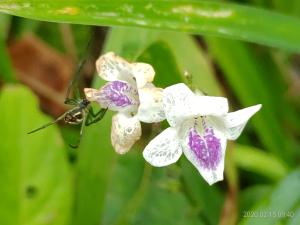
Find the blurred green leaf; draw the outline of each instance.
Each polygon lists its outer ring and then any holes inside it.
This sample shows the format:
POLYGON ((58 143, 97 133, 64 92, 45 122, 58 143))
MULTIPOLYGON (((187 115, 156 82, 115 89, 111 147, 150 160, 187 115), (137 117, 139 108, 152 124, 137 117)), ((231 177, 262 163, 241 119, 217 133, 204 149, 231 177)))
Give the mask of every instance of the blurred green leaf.
MULTIPOLYGON (((63 35, 60 29, 60 24, 54 23, 40 22, 36 28, 36 33, 47 43, 49 43, 49 45, 62 52, 64 52, 65 51, 64 46, 62 39, 63 35)), ((19 28, 24 30, 20 30, 20 32, 26 32, 26 27, 19 28)), ((26 26, 27 22, 27 21, 23 22, 21 22, 21 25, 26 26)), ((87 44, 83 44, 84 47, 87 44)))
POLYGON ((298 17, 300 16, 299 14, 300 10, 300 2, 297 0, 292 0, 288 1, 282 0, 275 0, 270 2, 272 3, 271 4, 276 11, 282 12, 286 14, 292 15, 298 17))
POLYGON ((155 71, 155 77, 154 84, 159 87, 164 88, 171 85, 182 82, 183 80, 172 51, 167 43, 163 41, 157 41, 152 44, 138 57, 138 61, 146 62, 152 65, 155 71))
POLYGON ((291 145, 291 138, 288 134, 278 118, 282 118, 285 116, 281 112, 284 110, 290 110, 288 104, 284 101, 282 89, 275 78, 271 77, 273 72, 269 70, 259 60, 254 51, 245 44, 240 42, 214 38, 209 38, 208 41, 209 48, 211 53, 216 60, 223 71, 227 81, 240 102, 241 102, 243 106, 248 106, 261 103, 263 106, 259 113, 252 119, 257 133, 267 149, 271 151, 281 158, 290 162, 294 160, 294 156, 297 152, 297 146, 291 145))
POLYGON ((163 183, 167 182, 168 177, 167 169, 157 168, 153 168, 153 173, 149 185, 147 195, 146 195, 142 205, 133 218, 128 224, 159 225, 171 224, 174 225, 183 225, 187 224, 192 225, 202 225, 206 224, 203 219, 199 215, 199 208, 196 206, 192 206, 186 197, 182 192, 176 191, 171 191, 164 187, 163 183))
POLYGON ((224 201, 224 195, 218 188, 218 186, 209 186, 205 180, 201 176, 197 170, 194 167, 186 158, 182 157, 181 162, 182 173, 183 189, 193 205, 197 208, 199 213, 204 220, 209 222, 209 224, 216 224, 220 221, 221 213, 224 201))
POLYGON ((204 1, 177 1, 173 0, 163 1, 135 1, 131 0, 123 1, 117 0, 101 1, 101 5, 97 0, 81 1, 52 1, 48 0, 44 1, 26 0, 28 1, 12 0, 6 0, 0 2, 0 12, 7 13, 28 18, 56 22, 64 22, 95 25, 104 25, 114 26, 114 25, 147 27, 163 29, 177 30, 199 34, 214 35, 249 41, 290 50, 296 52, 300 52, 300 32, 297 31, 300 26, 300 19, 283 15, 265 10, 220 2, 204 1))
POLYGON ((177 190, 172 190, 169 182, 172 180, 178 183, 180 182, 171 177, 167 172, 171 170, 170 167, 163 169, 161 168, 157 169, 153 168, 149 165, 146 165, 140 151, 129 153, 125 156, 118 157, 117 161, 115 161, 109 184, 108 190, 106 196, 105 208, 102 219, 102 224, 117 224, 121 225, 130 224, 138 224, 149 225, 154 224, 158 225, 162 224, 186 224, 188 220, 188 224, 202 224, 200 218, 198 218, 199 208, 191 206, 185 195, 177 190))
POLYGON ((298 206, 296 211, 292 213, 295 213, 293 214, 293 218, 291 218, 289 222, 288 221, 287 225, 299 225, 300 221, 300 207, 298 206))
POLYGON ((0 36, 0 40, 4 40, 8 37, 7 36, 9 29, 11 17, 10 15, 0 14, 0 29, 1 31, 0 36))
POLYGON ((77 225, 87 224, 92 225, 98 225, 100 220, 104 202, 105 194, 107 190, 108 180, 110 179, 111 169, 113 166, 113 161, 116 156, 116 154, 112 148, 110 142, 111 113, 107 113, 102 121, 96 124, 86 127, 81 144, 78 149, 78 162, 76 178, 75 211, 72 224, 77 225))
POLYGON ((6 40, 8 33, 11 17, 12 16, 0 14, 0 79, 6 82, 13 83, 16 81, 15 75, 13 71, 9 56, 7 52, 6 45, 6 40))
POLYGON ((30 33, 33 33, 37 31, 39 27, 43 22, 19 17, 12 17, 11 22, 10 33, 11 37, 9 38, 14 39, 18 39, 22 38, 22 35, 30 33))
POLYGON ((295 215, 295 208, 293 207, 299 206, 300 196, 300 168, 295 171, 287 176, 284 180, 280 182, 274 190, 267 196, 257 204, 257 206, 251 209, 250 213, 253 212, 254 217, 246 217, 241 221, 240 225, 266 225, 281 224, 281 222, 288 220, 293 220, 292 215, 295 215))
POLYGON ((64 149, 64 145, 58 134, 58 129, 54 126, 47 128, 47 131, 41 131, 27 136, 27 132, 45 123, 49 122, 49 118, 44 117, 38 110, 38 106, 36 98, 25 88, 21 86, 6 86, 2 91, 0 98, 0 103, 1 107, 0 114, 1 139, 0 146, 0 170, 2 183, 0 186, 0 224, 7 225, 44 225, 48 224, 65 225, 69 223, 70 217, 72 199, 71 176, 64 149))
POLYGON ((235 164, 240 168, 263 175, 273 180, 279 180, 287 174, 288 170, 287 165, 282 162, 282 161, 271 154, 250 146, 235 144, 233 149, 234 153, 233 153, 235 164))
POLYGON ((128 221, 140 205, 144 198, 145 192, 149 185, 149 177, 151 173, 148 168, 144 167, 145 164, 140 152, 132 151, 124 156, 118 157, 116 159, 113 163, 112 172, 111 170, 105 202, 105 206, 104 210, 102 214, 102 224, 127 224, 128 221))
MULTIPOLYGON (((196 42, 191 36, 181 33, 175 32, 155 31, 147 29, 137 28, 113 28, 108 36, 109 44, 114 46, 113 50, 117 53, 130 60, 136 59, 137 57, 154 43, 159 42, 166 47, 159 49, 162 51, 168 47, 170 52, 169 53, 175 62, 168 63, 169 57, 164 58, 159 55, 153 55, 152 59, 147 58, 147 56, 142 56, 140 60, 146 60, 159 70, 156 75, 155 81, 164 86, 169 85, 175 82, 179 82, 178 71, 181 76, 181 82, 186 81, 184 74, 185 71, 192 75, 193 85, 197 88, 212 95, 221 95, 221 90, 213 73, 213 70, 206 57, 196 42), (169 68, 171 64, 171 68, 175 67, 177 69, 170 71, 169 68)), ((157 51, 154 48, 153 51, 157 51)))
POLYGON ((272 191, 273 187, 270 185, 252 185, 250 186, 244 190, 243 189, 240 193, 239 201, 240 200, 240 214, 241 216, 243 212, 252 208, 267 195, 272 191))

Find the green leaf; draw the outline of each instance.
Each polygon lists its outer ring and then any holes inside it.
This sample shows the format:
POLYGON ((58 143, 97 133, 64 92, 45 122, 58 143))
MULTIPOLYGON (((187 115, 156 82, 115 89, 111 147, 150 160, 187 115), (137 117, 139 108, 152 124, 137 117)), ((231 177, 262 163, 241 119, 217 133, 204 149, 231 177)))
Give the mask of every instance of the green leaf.
POLYGON ((64 145, 59 136, 58 129, 54 126, 48 128, 35 134, 27 135, 27 132, 45 123, 49 122, 50 119, 41 114, 38 110, 38 106, 36 98, 25 88, 21 86, 6 86, 2 91, 0 98, 1 109, 0 112, 0 134, 1 138, 0 147, 0 169, 2 184, 0 187, 0 224, 27 225, 46 225, 50 224, 61 225, 65 225, 69 223, 72 199, 71 176, 65 152, 64 145))
POLYGON ((291 138, 278 118, 283 118, 283 114, 281 112, 285 110, 290 111, 290 107, 283 98, 282 85, 278 84, 275 77, 269 77, 274 75, 272 70, 268 70, 261 62, 253 50, 244 43, 222 39, 214 38, 208 38, 208 44, 211 53, 216 60, 223 71, 227 81, 240 102, 244 107, 260 103, 263 107, 252 119, 255 129, 266 149, 272 152, 281 158, 289 162, 292 162, 299 146, 291 146, 291 138), (282 93, 280 97, 279 93, 282 93))
POLYGON ((239 196, 240 205, 239 203, 240 213, 241 213, 254 207, 256 204, 273 190, 273 187, 270 185, 253 185, 249 186, 240 192, 240 198, 239 196))
MULTIPOLYGON (((168 86, 173 83, 179 82, 179 78, 178 73, 180 73, 181 78, 181 82, 186 81, 184 74, 185 71, 192 75, 193 85, 197 88, 212 95, 221 95, 221 90, 213 73, 213 70, 204 54, 196 42, 191 36, 181 33, 176 32, 156 31, 138 28, 113 28, 108 36, 108 49, 112 49, 117 53, 130 60, 136 60, 146 48, 148 48, 154 43, 158 42, 162 45, 159 50, 165 53, 168 46, 170 53, 166 53, 165 58, 163 58, 158 52, 149 59, 149 56, 141 56, 140 60, 145 60, 153 65, 157 71, 155 81, 153 81, 159 85, 168 86), (168 62, 170 57, 174 57, 173 62, 168 62), (171 69, 176 66, 175 70, 171 69)), ((158 51, 154 49, 150 51, 158 51)))
POLYGON ((179 180, 170 176, 171 172, 174 167, 162 168, 154 168, 149 165, 146 165, 140 151, 128 153, 126 156, 118 157, 117 161, 115 161, 109 184, 109 187, 106 195, 105 208, 102 219, 102 224, 113 224, 117 225, 134 224, 140 224, 149 225, 154 224, 158 225, 169 224, 202 224, 201 219, 197 218, 198 212, 198 207, 192 206, 180 190, 172 187, 179 185, 179 180))
POLYGON ((297 210, 292 212, 293 214, 293 218, 290 219, 289 223, 286 224, 289 225, 298 225, 300 222, 300 207, 298 207, 297 210))
POLYGON ((234 153, 233 153, 235 164, 240 168, 253 172, 260 174, 273 180, 279 180, 287 174, 288 170, 287 165, 277 158, 271 154, 250 146, 235 144, 233 149, 234 153))
POLYGON ((99 224, 101 213, 103 209, 104 200, 109 178, 110 178, 110 172, 113 165, 113 161, 116 156, 115 152, 112 148, 110 142, 111 113, 107 113, 102 121, 96 124, 90 126, 85 129, 81 144, 78 149, 78 162, 76 178, 75 208, 75 212, 72 224, 77 225, 87 224, 91 225, 95 225, 99 224))
POLYGON ((144 200, 146 192, 148 191, 151 174, 151 168, 147 164, 145 167, 145 163, 139 151, 132 151, 125 156, 118 157, 114 162, 110 176, 109 184, 108 189, 106 195, 105 203, 105 207, 102 216, 102 224, 127 224, 130 219, 135 215, 136 211, 144 200))
MULTIPOLYGON (((295 208, 299 208, 300 194, 300 169, 297 169, 276 186, 276 187, 270 194, 270 195, 261 200, 257 205, 257 206, 250 210, 250 215, 254 216, 246 217, 241 221, 240 225, 256 225, 260 224, 267 225, 277 224, 281 224, 282 221, 291 220, 293 219, 292 216, 295 215, 295 208)), ((243 214, 244 216, 248 214, 243 214)))
POLYGON ((6 40, 10 23, 11 16, 7 15, 0 14, 0 77, 3 81, 11 83, 14 83, 16 80, 15 75, 13 71, 9 56, 7 52, 6 45, 6 40))
POLYGON ((145 52, 138 57, 138 61, 140 61, 151 64, 155 71, 155 79, 153 83, 158 87, 164 88, 171 85, 182 82, 183 80, 176 63, 173 53, 167 43, 163 41, 156 41, 146 49, 145 52))
POLYGON ((6 35, 8 34, 9 28, 11 17, 11 16, 3 14, 0 14, 0 29, 1 31, 0 36, 0 40, 4 40, 8 37, 6 35))
POLYGON ((211 1, 178 1, 174 0, 162 1, 149 0, 147 1, 138 1, 129 0, 125 1, 115 0, 107 0, 99 2, 95 0, 83 1, 72 0, 66 1, 58 1, 48 0, 44 1, 28 0, 24 1, 16 0, 5 0, 0 2, 0 12, 7 13, 28 18, 56 22, 63 22, 94 25, 111 26, 134 26, 173 30, 178 30, 195 34, 214 35, 230 38, 249 41, 285 49, 296 52, 300 52, 300 32, 297 31, 300 26, 299 19, 260 9, 233 4, 211 1))
POLYGON ((206 224, 203 219, 199 215, 199 208, 191 204, 186 197, 183 192, 175 191, 171 191, 170 189, 166 188, 165 183, 167 183, 170 178, 170 166, 169 169, 153 168, 153 172, 149 184, 148 191, 144 199, 142 207, 138 210, 136 214, 128 224, 159 225, 171 224, 174 225, 183 225, 187 224, 192 225, 202 225, 206 224))
POLYGON ((209 224, 217 224, 220 220, 222 207, 224 202, 224 194, 220 191, 216 185, 210 187, 205 180, 201 176, 194 166, 186 159, 183 157, 180 162, 181 162, 182 173, 183 187, 186 194, 194 207, 196 207, 199 213, 204 219, 205 221, 209 221, 209 224))

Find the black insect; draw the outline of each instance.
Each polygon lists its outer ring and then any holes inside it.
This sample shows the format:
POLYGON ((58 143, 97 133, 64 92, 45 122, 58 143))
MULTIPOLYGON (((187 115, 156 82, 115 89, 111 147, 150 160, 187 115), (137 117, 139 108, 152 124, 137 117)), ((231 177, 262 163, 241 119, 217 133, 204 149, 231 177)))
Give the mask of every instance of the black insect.
POLYGON ((84 126, 88 126, 99 121, 103 118, 105 114, 107 109, 101 109, 96 113, 94 113, 89 101, 87 99, 83 98, 84 99, 67 99, 64 104, 73 105, 74 107, 60 116, 55 120, 44 125, 36 129, 29 132, 27 133, 30 134, 36 132, 45 128, 61 120, 68 124, 77 125, 81 124, 80 133, 79 139, 75 145, 73 144, 68 144, 73 148, 77 148, 79 145, 82 137, 83 131, 84 126))
MULTIPOLYGON (((34 133, 56 123, 59 121, 63 120, 66 124, 77 125, 81 124, 80 133, 79 139, 76 144, 68 144, 73 148, 77 148, 79 145, 82 137, 84 126, 88 126, 97 122, 101 120, 104 116, 107 110, 107 109, 102 108, 95 114, 91 106, 91 102, 87 100, 79 90, 78 83, 80 73, 87 59, 86 56, 80 63, 76 72, 74 78, 70 83, 68 87, 66 98, 64 103, 74 107, 63 114, 53 121, 46 124, 27 133, 29 134, 34 133), (71 90, 74 97, 70 98, 71 90)), ((89 49, 90 41, 88 45, 87 49, 89 49)))

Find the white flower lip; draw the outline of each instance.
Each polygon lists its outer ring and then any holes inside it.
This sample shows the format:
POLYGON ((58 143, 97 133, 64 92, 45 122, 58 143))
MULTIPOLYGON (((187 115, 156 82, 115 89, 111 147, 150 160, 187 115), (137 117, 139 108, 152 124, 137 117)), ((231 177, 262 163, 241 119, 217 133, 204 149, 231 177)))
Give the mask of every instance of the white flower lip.
POLYGON ((238 138, 245 126, 247 122, 256 112, 260 110, 261 105, 257 105, 245 108, 234 112, 228 113, 228 102, 226 98, 222 97, 201 96, 193 93, 185 84, 181 83, 166 88, 163 92, 163 106, 167 120, 171 126, 156 137, 145 147, 143 154, 144 158, 152 165, 157 167, 169 165, 177 161, 180 156, 183 152, 189 161, 194 165, 205 180, 211 185, 223 179, 224 163, 227 139, 234 140, 238 138))
POLYGON ((140 122, 144 122, 148 123, 159 122, 165 119, 165 117, 162 106, 162 89, 155 87, 151 82, 153 81, 155 74, 153 67, 149 64, 143 63, 130 63, 113 52, 108 52, 97 59, 96 64, 96 69, 100 77, 108 82, 102 87, 99 90, 90 88, 84 89, 86 97, 89 101, 94 101, 99 103, 101 107, 118 112, 113 118, 112 124, 111 137, 112 144, 117 153, 123 154, 128 151, 141 136, 141 126, 140 122), (134 132, 127 132, 133 128, 134 132))

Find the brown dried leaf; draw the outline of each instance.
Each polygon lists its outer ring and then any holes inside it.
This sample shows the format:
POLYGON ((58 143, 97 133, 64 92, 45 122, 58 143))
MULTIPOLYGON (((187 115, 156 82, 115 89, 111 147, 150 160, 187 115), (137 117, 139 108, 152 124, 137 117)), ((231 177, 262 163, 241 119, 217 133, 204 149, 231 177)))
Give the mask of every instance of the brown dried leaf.
POLYGON ((63 105, 67 86, 72 77, 74 69, 74 65, 69 57, 66 56, 54 49, 37 37, 32 34, 22 36, 22 39, 15 41, 9 47, 9 51, 13 65, 17 73, 18 79, 23 83, 29 86, 39 97, 42 109, 46 112, 54 116, 58 116, 66 110, 64 103, 63 105))

